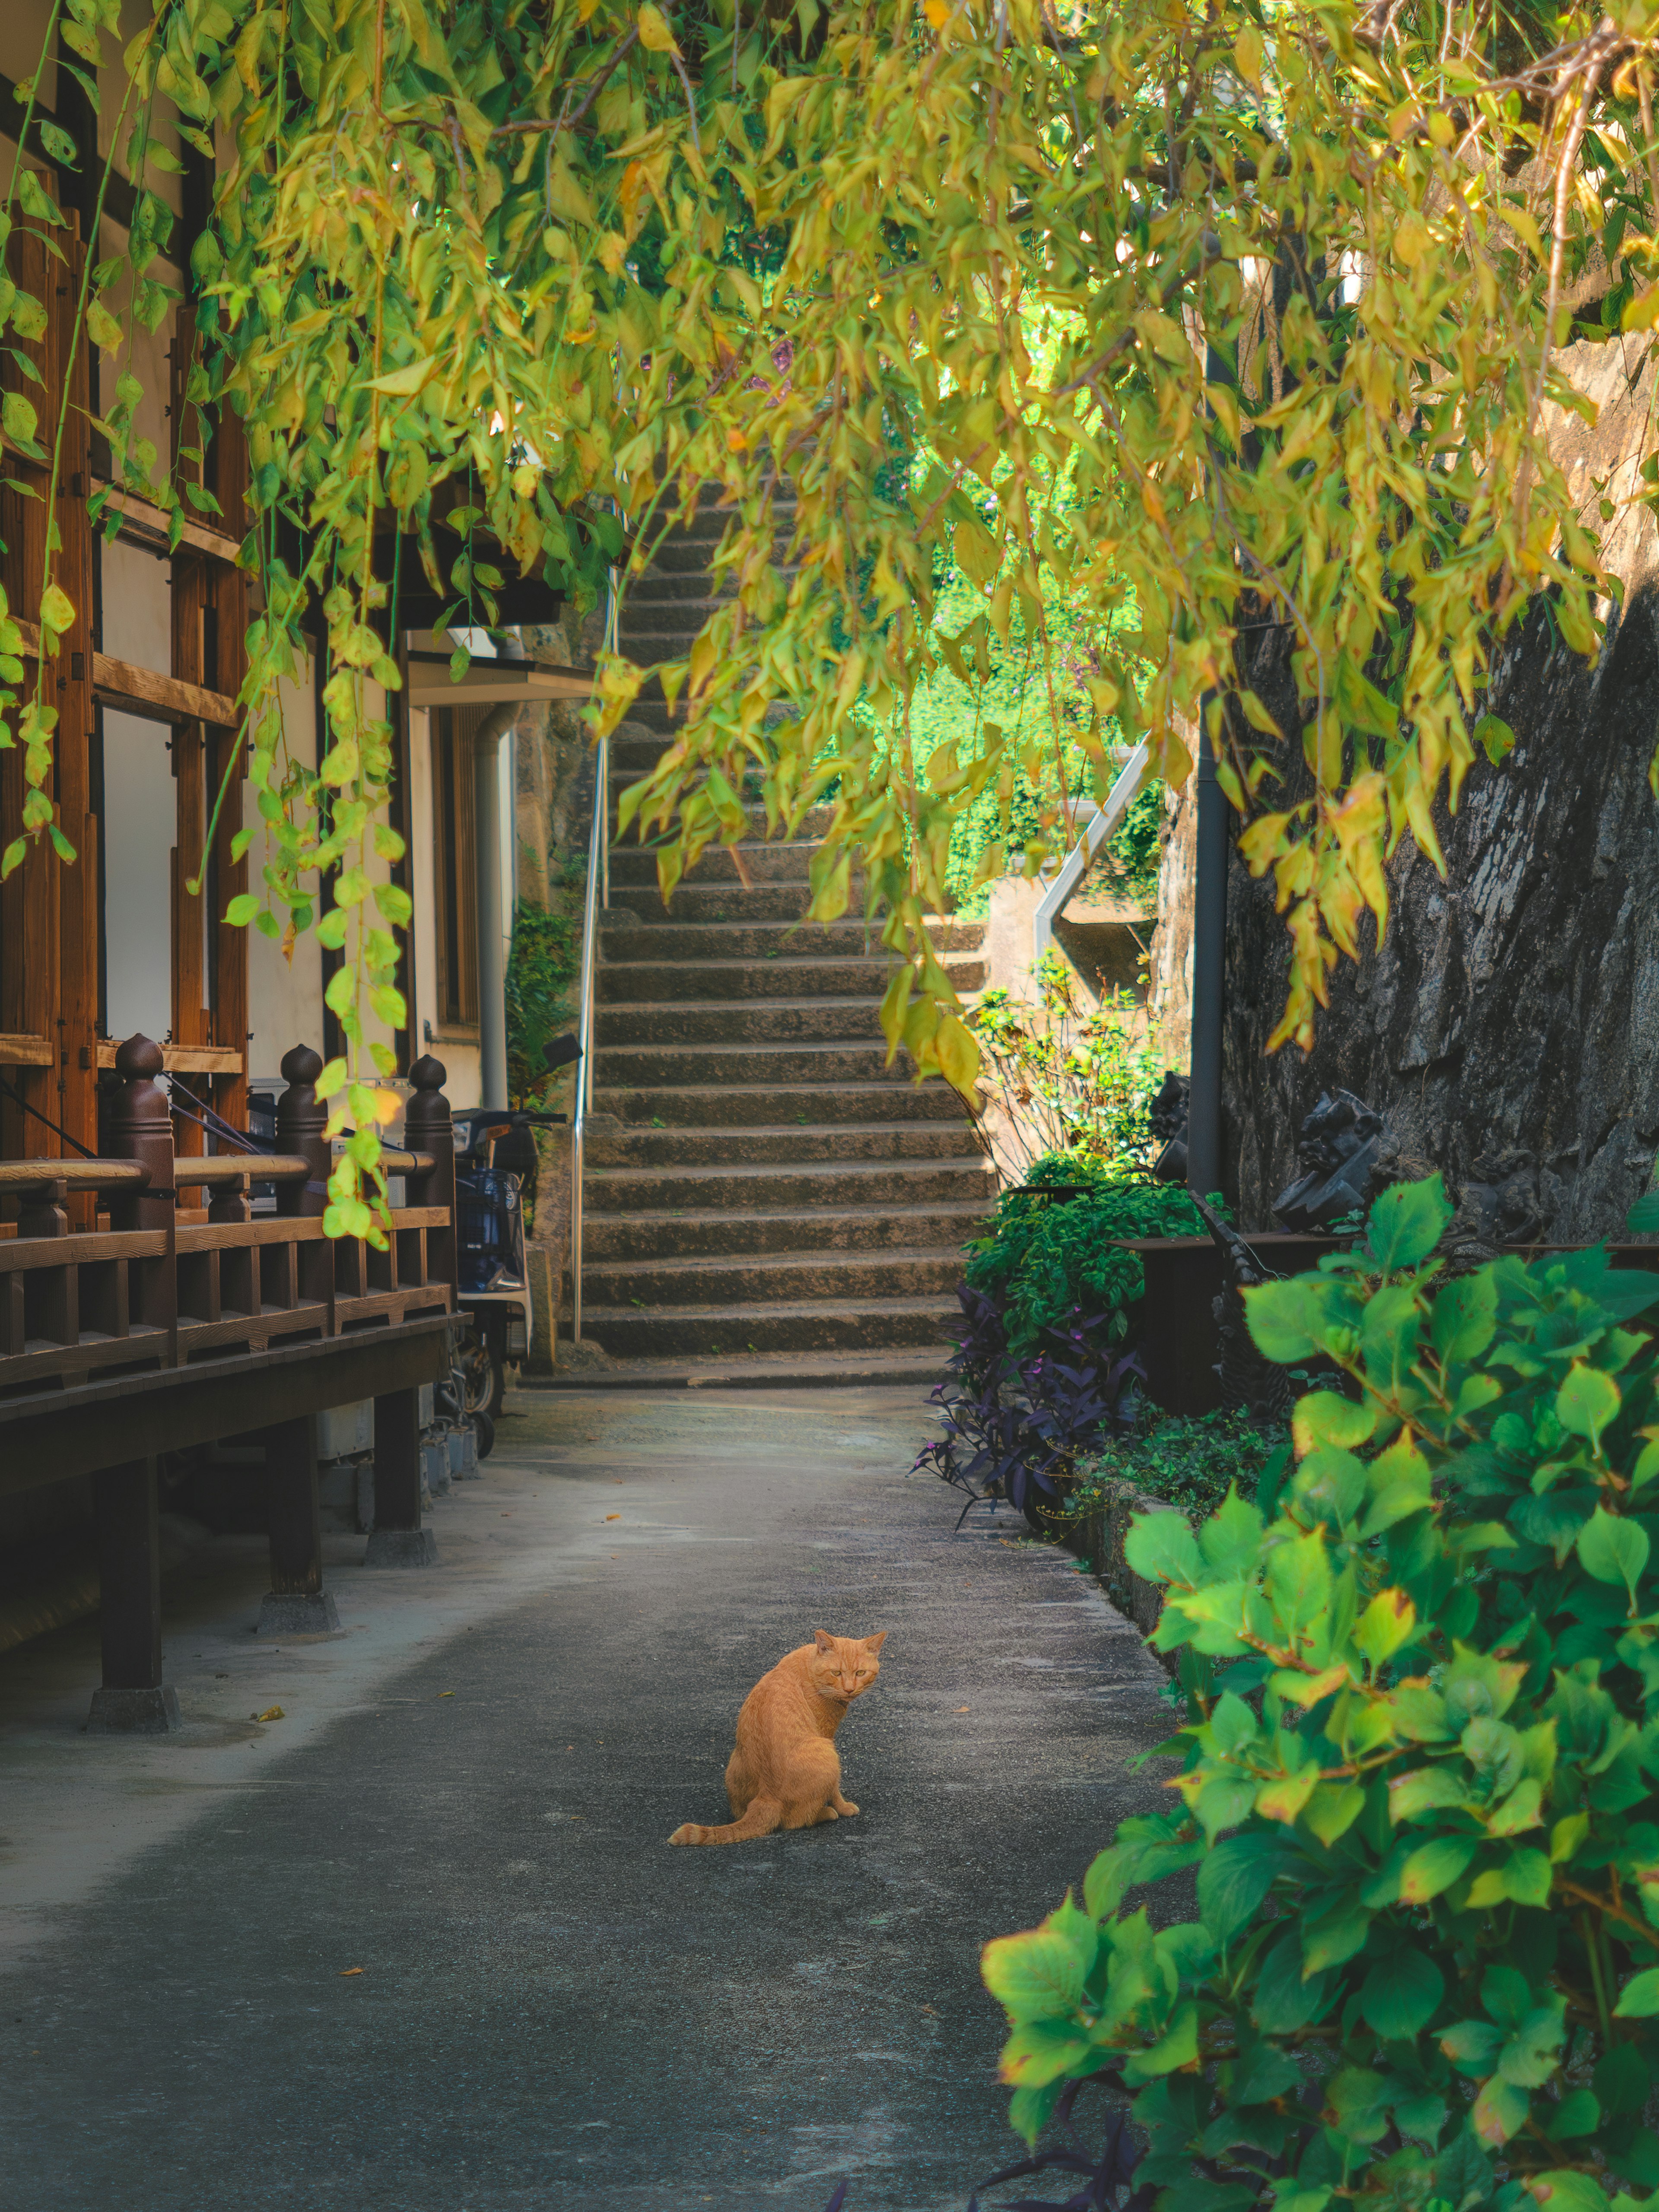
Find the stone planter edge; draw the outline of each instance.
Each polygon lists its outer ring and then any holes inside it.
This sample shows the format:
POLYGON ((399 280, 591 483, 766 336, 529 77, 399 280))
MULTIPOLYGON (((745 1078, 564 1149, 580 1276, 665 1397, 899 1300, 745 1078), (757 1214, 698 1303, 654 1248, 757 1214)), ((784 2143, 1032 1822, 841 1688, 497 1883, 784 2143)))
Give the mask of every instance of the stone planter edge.
MULTIPOLYGON (((1164 1594, 1160 1587, 1133 1573, 1124 1555, 1124 1545, 1133 1515, 1158 1511, 1177 1512, 1182 1509, 1126 1481, 1109 1481, 1103 1486, 1089 1510, 1069 1516, 1056 1523, 1061 1543, 1086 1565, 1117 1609, 1131 1620, 1144 1638, 1150 1638, 1161 1614, 1164 1594)), ((1168 1670, 1172 1662, 1162 1653, 1156 1655, 1168 1670)))

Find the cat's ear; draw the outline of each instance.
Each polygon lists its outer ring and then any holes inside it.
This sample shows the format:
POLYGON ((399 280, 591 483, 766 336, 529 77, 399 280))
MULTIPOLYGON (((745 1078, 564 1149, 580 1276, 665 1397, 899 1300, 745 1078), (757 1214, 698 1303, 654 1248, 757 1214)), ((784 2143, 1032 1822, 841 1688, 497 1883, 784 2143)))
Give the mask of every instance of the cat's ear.
POLYGON ((883 1631, 863 1639, 863 1648, 873 1655, 878 1654, 884 1642, 887 1632, 883 1631))
POLYGON ((814 1638, 817 1649, 821 1653, 826 1653, 834 1650, 836 1639, 828 1632, 819 1629, 814 1631, 814 1638))

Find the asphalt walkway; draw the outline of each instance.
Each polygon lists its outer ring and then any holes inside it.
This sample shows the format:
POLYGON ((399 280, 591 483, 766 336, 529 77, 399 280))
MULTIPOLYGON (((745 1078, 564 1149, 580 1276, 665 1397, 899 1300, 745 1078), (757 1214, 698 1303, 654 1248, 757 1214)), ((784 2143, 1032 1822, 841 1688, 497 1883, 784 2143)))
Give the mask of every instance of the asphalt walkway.
POLYGON ((1125 1762, 1168 1732, 1158 1668, 1068 1559, 1022 1541, 1020 1523, 953 1533, 954 1507, 935 1481, 906 1477, 927 1414, 908 1390, 516 1398, 486 1476, 435 1509, 441 1565, 423 1575, 362 1571, 360 1538, 329 1542, 343 1635, 275 1649, 255 1644, 259 1546, 221 1539, 172 1594, 167 1664, 190 1725, 177 1739, 116 1744, 78 1734, 95 1667, 95 1623, 63 1631, 0 1659, 0 2185, 8 2212, 380 2212, 771 2206, 817 2212, 846 2174, 848 2212, 962 2212, 973 2184, 1017 2152, 994 2075, 1000 2016, 977 1980, 978 1945, 1048 1911, 1126 1811, 1164 1802, 1156 1767, 1134 1777, 1125 1762), (757 1675, 815 1628, 889 1634, 880 1680, 838 1739, 857 1819, 727 1850, 669 1850, 677 1823, 726 1818, 720 1780, 738 1705, 757 1675))

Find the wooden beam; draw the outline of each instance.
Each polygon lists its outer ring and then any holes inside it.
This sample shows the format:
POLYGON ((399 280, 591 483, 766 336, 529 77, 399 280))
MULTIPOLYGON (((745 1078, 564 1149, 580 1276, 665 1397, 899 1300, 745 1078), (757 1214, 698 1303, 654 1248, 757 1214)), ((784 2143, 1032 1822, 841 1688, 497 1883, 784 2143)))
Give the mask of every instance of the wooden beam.
POLYGON ((46 1036, 21 1035, 0 1035, 0 1066, 51 1066, 55 1058, 55 1047, 46 1036))
POLYGON ((204 722, 216 728, 235 731, 240 726, 241 714, 234 698, 194 684, 98 653, 94 656, 94 691, 100 704, 145 719, 166 722, 176 726, 189 722, 204 722))
MULTIPOLYGON (((241 713, 234 697, 96 652, 92 656, 92 690, 97 704, 145 720, 173 726, 190 721, 204 721, 216 729, 236 730, 241 726, 241 713)), ((32 659, 40 653, 40 634, 37 623, 18 619, 24 653, 32 659)))
MULTIPOLYGON (((121 518, 119 536, 163 558, 172 558, 171 518, 167 512, 131 491, 102 479, 94 479, 94 494, 104 494, 99 519, 113 513, 121 518)), ((208 524, 185 517, 182 526, 179 544, 228 565, 235 566, 240 549, 240 541, 208 524)))
MULTIPOLYGON (((164 1072, 179 1073, 206 1073, 229 1077, 244 1073, 245 1054, 232 1047, 167 1045, 161 1047, 164 1072)), ((113 1040, 100 1040, 96 1046, 96 1064, 100 1069, 114 1067, 118 1044, 113 1040)))

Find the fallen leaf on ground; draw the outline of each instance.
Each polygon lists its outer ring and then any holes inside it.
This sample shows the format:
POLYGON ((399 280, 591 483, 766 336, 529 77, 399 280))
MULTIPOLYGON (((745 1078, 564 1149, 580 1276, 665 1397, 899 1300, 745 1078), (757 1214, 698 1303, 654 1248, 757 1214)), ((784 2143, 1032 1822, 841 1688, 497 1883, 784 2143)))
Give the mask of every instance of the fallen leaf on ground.
POLYGON ((340 1971, 339 1978, 347 1978, 362 1975, 365 1970, 360 1966, 354 1967, 340 1971))
POLYGON ((968 1705, 953 1710, 959 1714, 964 1714, 971 1711, 968 1705))
POLYGON ((439 1698, 452 1697, 456 1694, 453 1690, 448 1690, 436 1694, 439 1698))
POLYGON ((513 1514, 509 1511, 501 1513, 500 1517, 513 1517, 513 1514))
POLYGON ((620 1513, 612 1513, 604 1516, 606 1522, 614 1521, 621 1517, 620 1513))
POLYGON ((250 1718, 260 1723, 268 1723, 285 1718, 284 1710, 279 1705, 272 1705, 263 1711, 251 1715, 250 1718))

